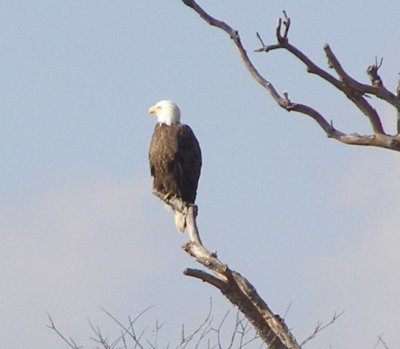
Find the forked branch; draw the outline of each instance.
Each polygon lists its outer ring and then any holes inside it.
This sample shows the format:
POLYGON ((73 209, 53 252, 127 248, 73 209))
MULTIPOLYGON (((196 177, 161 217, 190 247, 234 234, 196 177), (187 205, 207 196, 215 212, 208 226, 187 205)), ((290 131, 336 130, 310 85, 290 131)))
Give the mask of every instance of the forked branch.
POLYGON ((75 349, 80 349, 84 348, 82 346, 78 346, 72 338, 67 338, 59 331, 54 322, 50 314, 46 314, 48 315, 49 325, 47 325, 47 327, 55 332, 64 342, 67 346, 68 348, 75 349))
POLYGON ((319 333, 327 328, 333 324, 343 313, 342 311, 341 313, 337 314, 335 313, 332 318, 329 322, 325 324, 321 323, 318 323, 315 328, 313 332, 305 339, 301 342, 301 346, 305 345, 308 342, 315 338, 319 333))
POLYGON ((270 45, 265 44, 259 33, 256 34, 262 46, 255 52, 267 52, 279 49, 285 49, 304 63, 309 73, 314 74, 325 80, 348 97, 354 104, 369 120, 372 131, 371 135, 347 134, 334 128, 327 118, 310 106, 290 101, 285 94, 281 96, 270 81, 260 74, 250 59, 241 41, 239 32, 225 22, 211 16, 194 0, 182 0, 184 4, 190 7, 204 19, 207 23, 220 29, 227 33, 233 41, 246 68, 254 79, 266 89, 279 106, 289 111, 294 111, 308 116, 315 120, 329 137, 346 144, 380 147, 393 150, 400 151, 400 93, 395 94, 386 89, 378 72, 382 64, 382 60, 378 63, 377 58, 375 64, 370 66, 367 71, 371 81, 371 85, 364 84, 354 79, 346 72, 328 44, 324 46, 325 53, 328 59, 328 65, 336 72, 337 78, 316 64, 300 50, 289 42, 289 33, 291 21, 287 14, 283 11, 284 17, 278 19, 276 30, 277 43, 270 45), (395 107, 397 111, 397 122, 398 134, 390 135, 385 132, 379 115, 366 98, 371 95, 383 100, 395 107))
POLYGON ((182 248, 199 263, 212 272, 210 273, 203 270, 193 269, 186 269, 184 272, 185 275, 197 278, 219 289, 224 296, 243 313, 256 330, 262 340, 267 344, 270 349, 300 349, 300 347, 286 325, 283 319, 273 313, 266 303, 258 294, 254 286, 245 278, 237 272, 229 268, 226 264, 219 260, 216 254, 208 251, 201 242, 200 236, 196 222, 196 215, 193 210, 185 210, 185 204, 180 199, 174 198, 173 200, 167 199, 161 193, 152 192, 158 197, 174 209, 186 215, 187 225, 189 236, 189 242, 185 243, 182 248))
POLYGON ((383 334, 382 334, 380 335, 379 335, 376 343, 374 347, 374 349, 379 347, 377 346, 381 345, 384 349, 389 349, 389 347, 383 338, 383 334))

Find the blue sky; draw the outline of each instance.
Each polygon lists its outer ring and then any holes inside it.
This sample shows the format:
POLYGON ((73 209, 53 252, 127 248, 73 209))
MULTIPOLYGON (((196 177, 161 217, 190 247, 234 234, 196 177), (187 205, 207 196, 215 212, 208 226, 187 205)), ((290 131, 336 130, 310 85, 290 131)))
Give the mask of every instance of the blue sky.
MULTIPOLYGON (((119 330, 99 308, 104 308, 123 320, 154 304, 143 320, 143 326, 154 324, 156 319, 165 322, 165 339, 172 343, 179 338, 181 324, 194 325, 205 317, 211 296, 216 318, 221 318, 230 305, 214 289, 182 275, 182 269, 195 264, 179 247, 187 238, 175 232, 172 217, 152 194, 146 153, 155 120, 146 114, 147 108, 160 99, 173 99, 181 108, 183 121, 192 126, 202 146, 204 163, 198 194, 200 232, 207 247, 218 252, 221 259, 250 279, 274 311, 281 314, 292 304, 286 321, 300 341, 311 333, 318 321, 328 321, 334 312, 346 311, 342 317, 308 346, 317 348, 372 347, 381 333, 391 348, 400 342, 397 320, 399 316, 400 269, 397 203, 399 174, 398 154, 378 149, 345 146, 327 138, 310 119, 282 111, 246 72, 228 36, 206 24, 180 1, 43 1, 1 1, 0 6, 0 83, 2 96, 0 106, 0 239, 0 311, 0 336, 4 347, 62 348, 62 342, 46 328, 48 311, 63 332, 87 347, 92 347, 88 318, 112 336, 119 330)), ((328 41, 348 72, 367 83, 365 71, 377 56, 385 58, 381 74, 388 89, 396 88, 400 60, 398 21, 400 5, 397 1, 350 1, 344 7, 330 1, 274 1, 259 2, 202 1, 206 10, 240 30, 244 44, 257 67, 281 91, 288 91, 292 100, 311 104, 343 131, 369 133, 369 125, 348 100, 305 71, 304 67, 282 51, 265 54, 252 52, 260 46, 254 33, 261 32, 265 42, 274 43, 274 23, 284 8, 292 18, 291 41, 322 66, 327 66, 322 47, 328 41)), ((394 132, 395 114, 391 108, 375 102, 389 132, 394 132)))

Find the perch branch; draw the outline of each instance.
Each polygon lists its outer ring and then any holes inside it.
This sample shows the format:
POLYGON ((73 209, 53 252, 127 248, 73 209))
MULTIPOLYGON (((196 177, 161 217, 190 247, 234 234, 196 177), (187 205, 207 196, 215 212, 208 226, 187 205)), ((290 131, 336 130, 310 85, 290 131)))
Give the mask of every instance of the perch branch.
POLYGON ((190 241, 194 241, 201 245, 202 245, 201 241, 196 222, 197 212, 198 214, 198 209, 197 205, 185 203, 181 199, 174 197, 170 198, 166 198, 164 194, 153 189, 153 194, 166 203, 173 210, 181 212, 185 217, 186 222, 190 241))
POLYGON ((185 203, 178 199, 168 199, 160 193, 152 191, 153 193, 173 209, 187 215, 187 226, 188 232, 192 232, 196 238, 189 234, 189 242, 185 243, 182 248, 199 263, 211 271, 212 274, 196 269, 186 269, 184 272, 185 275, 197 278, 219 289, 233 305, 237 306, 238 308, 252 324, 257 331, 264 342, 268 345, 270 349, 300 349, 295 339, 282 319, 271 311, 268 306, 258 294, 253 285, 245 278, 238 273, 232 270, 224 263, 219 260, 216 254, 209 251, 202 245, 196 222, 196 215, 191 213, 193 210, 187 209, 185 203))

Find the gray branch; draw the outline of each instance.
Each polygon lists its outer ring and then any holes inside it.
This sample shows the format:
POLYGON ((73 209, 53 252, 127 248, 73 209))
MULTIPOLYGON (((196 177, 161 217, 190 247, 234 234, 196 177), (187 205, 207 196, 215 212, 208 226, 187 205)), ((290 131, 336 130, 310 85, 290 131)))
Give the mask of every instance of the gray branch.
POLYGON ((275 315, 264 301, 258 294, 254 286, 244 277, 237 272, 229 268, 226 264, 219 260, 216 254, 209 251, 201 242, 200 235, 196 221, 197 211, 197 205, 190 205, 188 210, 187 204, 177 198, 168 199, 160 193, 153 191, 154 194, 173 209, 185 214, 189 236, 189 242, 185 243, 182 247, 185 251, 199 263, 208 269, 211 273, 202 270, 194 269, 186 269, 184 272, 185 275, 197 278, 219 289, 224 296, 244 314, 254 327, 259 334, 262 340, 272 349, 301 349, 283 320, 279 315, 275 315))
POLYGON ((255 52, 267 52, 278 49, 285 49, 306 65, 307 71, 320 77, 328 82, 346 95, 360 110, 369 120, 373 133, 369 135, 347 134, 334 128, 323 115, 310 106, 292 102, 285 95, 281 96, 270 81, 260 74, 252 63, 241 41, 239 32, 226 23, 211 16, 193 0, 182 0, 184 4, 190 7, 204 20, 209 24, 226 32, 233 41, 246 68, 251 75, 259 84, 265 88, 278 105, 288 111, 295 111, 308 116, 315 120, 322 129, 326 132, 327 136, 345 144, 380 147, 393 150, 400 151, 400 99, 399 93, 395 94, 386 89, 378 73, 381 63, 370 66, 367 72, 371 79, 372 86, 358 82, 347 74, 329 46, 325 45, 324 49, 327 56, 329 65, 338 74, 337 78, 318 66, 301 51, 290 43, 288 36, 291 22, 285 11, 283 20, 279 18, 276 30, 277 43, 272 45, 266 45, 259 34, 257 34, 262 46, 255 52), (379 114, 370 104, 365 97, 372 95, 385 101, 395 107, 397 111, 398 134, 394 135, 385 134, 379 114))

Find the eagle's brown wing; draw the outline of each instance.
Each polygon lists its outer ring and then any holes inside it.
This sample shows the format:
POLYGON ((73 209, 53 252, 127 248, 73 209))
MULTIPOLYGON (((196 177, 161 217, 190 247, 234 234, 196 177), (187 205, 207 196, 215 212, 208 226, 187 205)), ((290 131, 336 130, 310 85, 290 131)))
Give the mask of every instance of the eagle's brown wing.
POLYGON ((153 177, 153 189, 167 196, 174 196, 180 198, 185 202, 194 203, 196 196, 197 189, 202 163, 200 146, 193 132, 189 126, 181 124, 174 125, 156 124, 150 145, 149 154, 150 170, 153 177))

